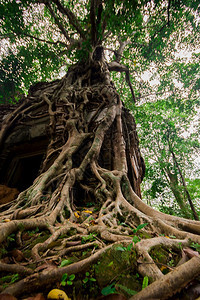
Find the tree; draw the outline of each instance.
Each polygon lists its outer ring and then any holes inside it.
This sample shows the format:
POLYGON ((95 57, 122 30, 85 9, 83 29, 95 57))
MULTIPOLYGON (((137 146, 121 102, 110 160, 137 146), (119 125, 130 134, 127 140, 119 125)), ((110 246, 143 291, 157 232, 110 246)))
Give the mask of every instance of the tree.
MULTIPOLYGON (((153 199, 160 196, 163 208, 169 211, 169 207, 165 202, 166 198, 164 195, 168 194, 170 199, 174 197, 181 210, 181 214, 186 217, 190 218, 191 213, 187 206, 190 206, 194 218, 198 220, 198 216, 191 199, 185 180, 185 176, 194 178, 195 174, 194 156, 199 154, 198 130, 197 126, 193 125, 197 116, 199 101, 199 92, 197 86, 199 69, 196 66, 196 55, 187 62, 181 64, 179 59, 171 63, 163 70, 158 71, 163 75, 158 78, 161 82, 154 87, 154 92, 158 94, 160 99, 153 99, 156 97, 151 94, 152 100, 148 102, 142 103, 137 107, 135 115, 139 128, 139 134, 141 137, 141 146, 145 154, 146 170, 146 186, 149 186, 145 192, 147 196, 153 199), (180 73, 184 74, 184 70, 187 70, 188 76, 182 76, 180 73), (172 194, 165 190, 171 188, 172 194)), ((177 213, 176 209, 173 213, 177 213)))
POLYGON ((149 254, 151 249, 160 246, 181 252, 180 248, 191 245, 191 240, 197 248, 200 241, 200 226, 198 221, 184 219, 164 214, 149 207, 140 198, 140 184, 144 170, 143 161, 140 154, 133 116, 124 107, 110 77, 110 71, 120 72, 124 75, 132 96, 131 101, 135 101, 134 89, 130 79, 129 68, 122 63, 130 56, 135 58, 139 57, 143 68, 154 60, 162 61, 166 54, 166 49, 172 47, 184 37, 178 34, 182 27, 188 26, 187 41, 195 37, 197 25, 194 17, 199 3, 187 1, 178 2, 124 1, 69 1, 50 0, 27 1, 1 1, 1 22, 3 26, 1 35, 4 40, 8 39, 13 53, 19 58, 22 50, 24 54, 21 58, 26 66, 26 58, 31 57, 30 68, 22 72, 25 83, 35 71, 39 71, 38 79, 44 71, 51 78, 55 55, 62 58, 58 62, 58 68, 64 61, 68 65, 74 61, 63 78, 50 83, 39 83, 31 87, 28 95, 10 116, 3 121, 0 136, 0 145, 2 149, 13 127, 26 122, 27 118, 37 118, 48 111, 50 140, 40 173, 31 186, 19 194, 18 198, 9 204, 1 206, 0 242, 9 241, 14 233, 20 244, 25 237, 23 233, 29 230, 39 230, 40 234, 45 232, 48 236, 46 240, 35 245, 32 250, 32 259, 26 268, 19 264, 12 265, 0 263, 1 270, 20 274, 20 280, 2 291, 16 295, 51 286, 56 282, 60 281, 63 275, 80 274, 84 272, 115 244, 120 244, 118 251, 129 251, 135 259, 136 268, 142 276, 148 276, 154 283, 130 299, 168 298, 200 273, 200 257, 196 256, 165 276, 149 254), (61 268, 55 266, 42 271, 41 263, 50 259, 58 263, 60 257, 65 258, 61 268), (83 208, 88 205, 92 210, 92 217, 82 218, 82 213, 89 213, 83 208), (78 252, 75 262, 66 257, 68 253, 78 252), (86 258, 82 259, 81 253, 83 249, 88 250, 86 258), (106 58, 105 49, 115 56, 106 58), (141 236, 149 238, 140 240, 141 236))
POLYGON ((143 126, 140 126, 141 142, 145 152, 147 170, 145 179, 146 183, 149 187, 146 191, 146 195, 153 199, 160 196, 162 199, 163 207, 166 207, 164 195, 166 188, 170 188, 178 205, 181 209, 182 215, 188 218, 191 218, 191 213, 188 209, 189 205, 195 219, 199 220, 187 188, 184 173, 188 174, 194 173, 194 156, 195 150, 198 154, 199 145, 197 135, 193 133, 186 137, 182 136, 184 128, 187 128, 193 118, 191 111, 190 116, 186 113, 180 112, 177 117, 177 110, 179 109, 176 102, 175 103, 169 99, 153 103, 148 103, 140 108, 137 113, 137 117, 139 121, 143 126), (166 117, 166 107, 168 107, 167 112, 168 112, 166 117))

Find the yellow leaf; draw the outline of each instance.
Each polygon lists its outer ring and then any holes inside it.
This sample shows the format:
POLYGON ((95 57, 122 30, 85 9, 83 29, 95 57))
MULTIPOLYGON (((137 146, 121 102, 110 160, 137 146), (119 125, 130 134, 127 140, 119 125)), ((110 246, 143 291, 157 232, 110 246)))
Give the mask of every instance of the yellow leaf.
POLYGON ((165 266, 161 266, 160 270, 162 271, 168 268, 165 266))
POLYGON ((87 210, 85 210, 82 212, 92 214, 94 212, 87 210))
POLYGON ((171 238, 168 236, 164 236, 169 239, 171 238))
POLYGON ((81 216, 76 212, 74 212, 75 217, 78 218, 81 216))

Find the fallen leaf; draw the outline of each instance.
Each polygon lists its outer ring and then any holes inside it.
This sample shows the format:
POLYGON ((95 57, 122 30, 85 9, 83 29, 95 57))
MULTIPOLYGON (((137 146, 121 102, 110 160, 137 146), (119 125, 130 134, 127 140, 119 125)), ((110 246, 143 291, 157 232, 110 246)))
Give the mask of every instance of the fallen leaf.
POLYGON ((160 270, 162 271, 166 269, 169 269, 165 266, 161 266, 160 270))
POLYGON ((87 210, 85 210, 82 212, 92 214, 94 212, 87 210))
POLYGON ((80 214, 79 216, 78 212, 74 212, 74 214, 76 218, 80 218, 80 214))

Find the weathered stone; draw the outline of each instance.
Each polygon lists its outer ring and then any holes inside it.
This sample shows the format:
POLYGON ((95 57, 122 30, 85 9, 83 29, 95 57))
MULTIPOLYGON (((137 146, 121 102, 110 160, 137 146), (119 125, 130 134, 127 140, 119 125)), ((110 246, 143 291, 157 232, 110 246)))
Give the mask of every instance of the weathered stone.
POLYGON ((5 204, 10 202, 15 199, 16 199, 17 195, 18 197, 19 192, 16 188, 12 188, 8 187, 5 185, 0 185, 0 204, 5 204))
POLYGON ((129 261, 130 252, 128 251, 124 251, 118 250, 119 245, 113 247, 106 252, 102 257, 99 262, 100 263, 96 265, 95 272, 95 276, 100 287, 103 287, 107 285, 119 274, 119 275, 130 266, 130 259, 129 261))

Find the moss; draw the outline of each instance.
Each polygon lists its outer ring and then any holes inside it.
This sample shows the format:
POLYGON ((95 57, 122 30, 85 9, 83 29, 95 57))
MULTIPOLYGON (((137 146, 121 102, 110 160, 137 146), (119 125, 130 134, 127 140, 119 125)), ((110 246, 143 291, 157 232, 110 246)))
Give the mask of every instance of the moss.
POLYGON ((147 239, 152 238, 152 236, 146 232, 144 231, 140 232, 137 234, 141 239, 147 239))
POLYGON ((157 246, 152 249, 151 249, 150 253, 149 253, 155 262, 156 263, 158 263, 158 267, 162 270, 163 270, 163 273, 167 273, 169 271, 166 266, 172 267, 176 266, 179 261, 181 257, 180 251, 177 249, 165 249, 165 247, 163 247, 159 245, 160 246, 157 246), (166 267, 163 267, 164 266, 166 267))
POLYGON ((100 286, 101 287, 105 286, 111 282, 116 277, 117 273, 119 275, 121 274, 128 269, 129 269, 133 266, 130 259, 131 255, 130 256, 130 251, 124 251, 118 250, 119 245, 115 245, 104 254, 101 258, 96 266, 95 270, 95 274, 97 281, 100 286))
POLYGON ((149 253, 155 262, 164 263, 162 264, 167 264, 168 258, 169 253, 159 245, 159 246, 154 247, 150 252, 151 253, 149 253))
POLYGON ((130 272, 132 273, 124 274, 123 274, 117 283, 116 286, 117 291, 118 291, 123 294, 124 294, 124 296, 128 298, 129 297, 132 295, 128 293, 128 290, 126 293, 126 289, 130 289, 129 290, 138 292, 141 291, 142 287, 142 284, 143 278, 137 273, 130 272), (124 287, 126 288, 123 288, 124 287))
POLYGON ((48 233, 46 232, 41 232, 40 234, 36 234, 34 235, 30 234, 30 239, 26 240, 23 247, 25 250, 24 252, 22 248, 22 250, 25 257, 28 258, 31 256, 31 252, 33 247, 37 244, 39 243, 43 243, 45 240, 49 238, 49 231, 48 233))
POLYGON ((7 256, 8 252, 5 246, 6 245, 1 245, 0 252, 0 259, 2 259, 6 254, 7 256))

